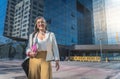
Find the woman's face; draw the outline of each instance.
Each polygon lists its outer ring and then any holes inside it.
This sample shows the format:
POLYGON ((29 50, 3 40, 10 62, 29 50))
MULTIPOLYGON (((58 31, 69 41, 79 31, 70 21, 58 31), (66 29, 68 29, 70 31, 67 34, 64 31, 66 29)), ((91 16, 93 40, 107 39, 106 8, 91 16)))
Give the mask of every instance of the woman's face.
POLYGON ((45 30, 46 26, 46 23, 44 19, 42 18, 41 18, 37 20, 36 25, 37 23, 37 28, 40 30, 45 30))

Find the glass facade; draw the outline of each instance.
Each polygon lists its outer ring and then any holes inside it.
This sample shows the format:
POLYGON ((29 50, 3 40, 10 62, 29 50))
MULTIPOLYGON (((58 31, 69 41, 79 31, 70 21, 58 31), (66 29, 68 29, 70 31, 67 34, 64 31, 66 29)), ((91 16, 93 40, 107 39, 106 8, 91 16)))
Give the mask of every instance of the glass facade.
POLYGON ((100 44, 100 42, 103 44, 108 44, 108 37, 107 33, 106 20, 105 7, 105 0, 93 0, 93 9, 94 23, 94 30, 95 40, 95 44, 100 44))
POLYGON ((76 16, 77 18, 76 13, 76 1, 74 0, 56 0, 58 1, 52 0, 45 0, 45 8, 44 15, 47 20, 48 24, 48 29, 53 32, 55 33, 57 41, 58 41, 58 44, 65 45, 77 44, 77 28, 76 21, 77 23, 76 16))
POLYGON ((78 44, 93 44, 94 35, 93 32, 94 34, 93 30, 94 32, 93 27, 93 20, 92 16, 93 18, 92 5, 92 0, 77 0, 76 4, 77 2, 77 20, 78 34, 78 44))
POLYGON ((120 21, 119 23, 120 17, 120 0, 93 0, 93 5, 94 21, 94 27, 95 33, 94 31, 95 37, 95 44, 99 44, 100 39, 102 43, 103 44, 119 44, 120 42, 120 29, 119 31, 120 27, 119 28, 120 24, 120 21))
POLYGON ((56 38, 58 42, 58 44, 64 45, 81 44, 92 44, 92 38, 93 40, 92 33, 93 33, 92 30, 93 19, 91 18, 92 16, 92 0, 86 0, 88 1, 80 0, 56 0, 58 1, 50 0, 45 0, 45 2, 44 15, 47 20, 48 24, 48 28, 49 30, 54 32, 56 36, 56 38), (77 7, 82 7, 80 8, 77 7))
POLYGON ((120 21, 119 23, 120 19, 120 0, 105 0, 105 4, 106 14, 106 18, 107 28, 108 40, 108 44, 120 44, 120 21))

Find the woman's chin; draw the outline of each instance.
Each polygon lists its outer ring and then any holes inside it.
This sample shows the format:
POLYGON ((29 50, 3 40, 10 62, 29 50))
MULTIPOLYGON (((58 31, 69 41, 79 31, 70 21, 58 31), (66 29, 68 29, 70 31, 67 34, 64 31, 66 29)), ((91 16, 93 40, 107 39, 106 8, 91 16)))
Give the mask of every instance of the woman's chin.
POLYGON ((43 28, 39 28, 39 30, 46 30, 43 28))

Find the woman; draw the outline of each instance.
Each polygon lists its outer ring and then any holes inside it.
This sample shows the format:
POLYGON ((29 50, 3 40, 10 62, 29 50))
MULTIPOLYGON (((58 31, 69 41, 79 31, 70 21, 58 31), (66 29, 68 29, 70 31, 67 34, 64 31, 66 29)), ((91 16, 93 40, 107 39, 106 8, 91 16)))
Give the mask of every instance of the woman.
POLYGON ((58 47, 57 45, 55 36, 53 32, 49 32, 45 29, 47 28, 46 25, 47 25, 45 19, 42 17, 37 17, 35 21, 35 30, 31 35, 30 33, 28 46, 26 50, 26 52, 27 56, 30 57, 29 66, 29 70, 28 79, 52 79, 52 75, 51 62, 53 60, 55 60, 56 64, 56 70, 59 70, 59 59, 60 61, 58 47), (37 47, 37 51, 33 51, 31 48, 33 44, 34 45, 35 43, 37 47))

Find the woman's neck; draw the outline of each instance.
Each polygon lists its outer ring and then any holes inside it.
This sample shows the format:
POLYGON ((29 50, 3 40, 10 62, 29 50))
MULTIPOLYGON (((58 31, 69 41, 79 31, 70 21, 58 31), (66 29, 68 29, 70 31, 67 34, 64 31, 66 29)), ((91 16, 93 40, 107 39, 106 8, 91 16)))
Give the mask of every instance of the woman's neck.
POLYGON ((41 34, 45 34, 46 31, 44 30, 39 30, 40 35, 41 34))

